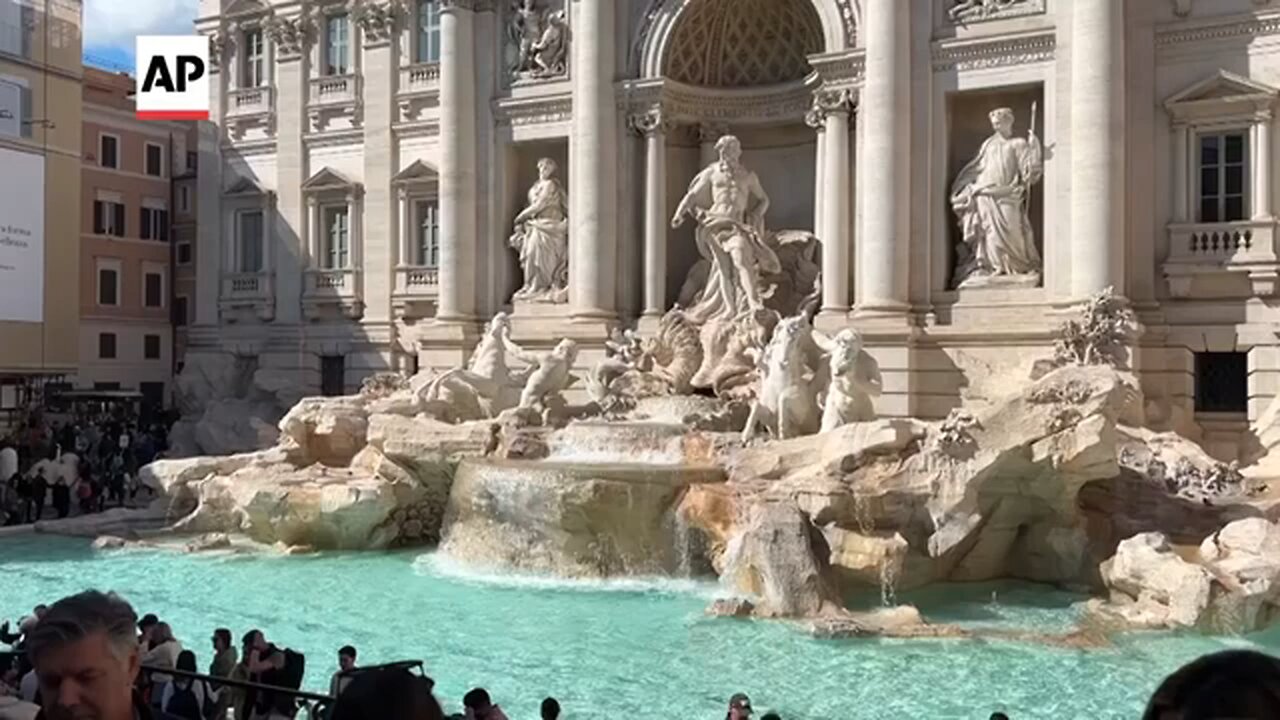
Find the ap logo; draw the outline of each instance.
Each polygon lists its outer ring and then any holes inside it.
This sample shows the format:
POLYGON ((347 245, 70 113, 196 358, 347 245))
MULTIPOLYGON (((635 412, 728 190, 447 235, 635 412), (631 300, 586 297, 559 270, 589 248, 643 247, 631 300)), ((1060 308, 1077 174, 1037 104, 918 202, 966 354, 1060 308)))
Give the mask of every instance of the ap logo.
POLYGON ((136 100, 136 111, 138 119, 164 120, 207 120, 209 116, 209 85, 208 40, 203 36, 138 36, 136 48, 137 77, 139 82, 136 100))

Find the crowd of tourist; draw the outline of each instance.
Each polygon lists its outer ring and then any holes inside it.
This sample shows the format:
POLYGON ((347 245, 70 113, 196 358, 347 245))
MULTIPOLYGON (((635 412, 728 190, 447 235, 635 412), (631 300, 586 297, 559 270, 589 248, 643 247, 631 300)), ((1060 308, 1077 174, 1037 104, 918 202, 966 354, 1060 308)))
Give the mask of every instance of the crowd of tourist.
POLYGON ((75 421, 47 423, 36 413, 0 441, 0 525, 14 525, 73 515, 101 512, 109 507, 120 507, 149 496, 150 491, 138 481, 138 469, 161 456, 167 445, 163 428, 157 425, 142 428, 134 419, 113 415, 81 418, 75 421))
MULTIPOLYGON (((151 613, 139 619, 131 606, 117 595, 88 591, 37 608, 11 632, 7 622, 0 626, 0 640, 13 646, 12 653, 0 654, 0 695, 17 695, 40 708, 35 720, 290 720, 298 715, 295 691, 301 684, 305 660, 301 654, 275 645, 257 628, 243 635, 240 655, 232 645, 232 631, 221 627, 211 634, 212 655, 205 675, 198 676, 197 655, 175 639, 169 625, 151 613)), ((1280 659, 1253 651, 1235 650, 1204 656, 1166 678, 1151 699, 1142 720, 1264 720, 1280 717, 1280 659)), ((336 666, 320 716, 332 720, 446 720, 430 678, 410 671, 404 663, 364 670, 357 665, 357 648, 347 645, 338 650, 336 666)), ((509 720, 484 688, 474 688, 462 697, 463 720, 509 720)), ((729 698, 725 720, 751 720, 754 711, 748 695, 738 693, 729 698)), ((539 707, 541 720, 559 720, 561 709, 555 698, 545 698, 539 707)), ((1010 720, 1004 712, 995 712, 989 720, 1010 720)), ((777 714, 766 713, 759 720, 781 720, 777 714)))

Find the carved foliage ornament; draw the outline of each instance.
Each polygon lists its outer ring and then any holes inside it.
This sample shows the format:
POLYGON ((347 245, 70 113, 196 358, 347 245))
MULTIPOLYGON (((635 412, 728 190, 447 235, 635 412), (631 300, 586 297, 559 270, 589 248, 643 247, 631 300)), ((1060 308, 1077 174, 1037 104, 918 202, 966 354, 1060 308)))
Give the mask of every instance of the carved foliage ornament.
POLYGON ((816 128, 822 126, 827 116, 832 113, 851 113, 854 103, 853 94, 850 89, 833 89, 825 88, 817 91, 814 94, 812 107, 806 112, 805 121, 810 127, 816 128))
POLYGON ((632 115, 629 119, 629 124, 632 130, 638 134, 645 136, 656 134, 665 134, 671 131, 674 124, 661 107, 653 107, 646 111, 632 115))
POLYGON ((365 2, 355 8, 352 14, 354 20, 364 33, 366 42, 371 44, 389 42, 395 33, 399 12, 399 3, 393 1, 383 3, 365 2))
POLYGON ((209 45, 209 53, 211 70, 216 72, 220 69, 222 60, 227 52, 231 49, 232 43, 228 34, 224 32, 216 31, 208 35, 209 45))
POLYGON ((300 56, 306 49, 310 39, 311 20, 305 16, 289 18, 278 16, 272 16, 263 23, 266 32, 280 57, 287 58, 300 56))

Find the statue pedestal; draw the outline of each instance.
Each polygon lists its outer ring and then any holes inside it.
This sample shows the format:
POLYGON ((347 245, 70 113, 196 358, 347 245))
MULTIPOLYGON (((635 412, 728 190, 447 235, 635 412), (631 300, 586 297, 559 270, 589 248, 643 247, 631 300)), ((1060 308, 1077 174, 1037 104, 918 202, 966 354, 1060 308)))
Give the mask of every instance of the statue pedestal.
POLYGON ((514 301, 510 319, 512 339, 529 350, 547 350, 563 339, 571 339, 579 344, 579 352, 575 368, 590 368, 605 357, 604 341, 608 338, 611 331, 618 324, 616 320, 573 318, 569 303, 514 301))

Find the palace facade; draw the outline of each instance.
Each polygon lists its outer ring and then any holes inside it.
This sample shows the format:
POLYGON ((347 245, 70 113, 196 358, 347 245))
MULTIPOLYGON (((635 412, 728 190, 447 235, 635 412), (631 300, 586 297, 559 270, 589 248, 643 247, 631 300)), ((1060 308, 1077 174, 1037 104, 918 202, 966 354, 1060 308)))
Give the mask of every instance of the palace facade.
POLYGON ((611 327, 651 328, 662 312, 695 299, 706 272, 693 222, 673 229, 672 215, 698 171, 717 161, 717 140, 732 133, 768 199, 763 221, 769 241, 816 236, 821 251, 780 252, 795 280, 806 262, 821 270, 819 329, 857 328, 884 375, 879 415, 939 418, 963 401, 1008 391, 1052 345, 1056 327, 1088 297, 1109 288, 1127 300, 1140 320, 1129 358, 1145 392, 1145 423, 1192 434, 1225 460, 1248 454, 1250 429, 1280 390, 1280 258, 1277 254, 1274 111, 1280 90, 1280 3, 1252 0, 201 0, 197 29, 210 37, 215 63, 212 124, 200 138, 198 273, 187 355, 227 353, 275 378, 296 377, 300 393, 352 391, 371 372, 457 365, 465 360, 485 318, 506 309, 517 341, 536 348, 575 338, 583 367, 598 360, 611 327), (515 218, 534 202, 541 168, 551 167, 567 201, 567 219, 537 236, 551 251, 542 280, 563 285, 526 301, 528 223, 515 218))

